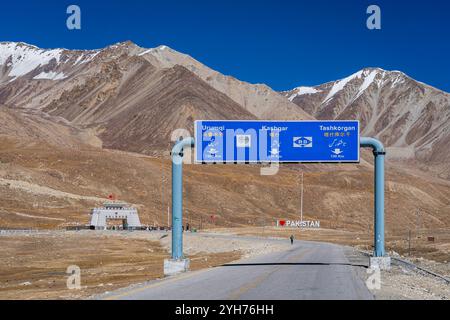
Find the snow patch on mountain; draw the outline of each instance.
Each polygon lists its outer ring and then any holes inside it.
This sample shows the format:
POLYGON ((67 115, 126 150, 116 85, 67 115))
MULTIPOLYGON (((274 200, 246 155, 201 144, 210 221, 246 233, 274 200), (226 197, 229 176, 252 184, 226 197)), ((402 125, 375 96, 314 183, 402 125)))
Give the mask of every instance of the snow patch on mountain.
POLYGON ((374 70, 365 78, 363 83, 359 89, 359 90, 355 98, 353 99, 355 100, 361 96, 364 92, 367 88, 368 89, 371 84, 374 83, 376 77, 378 73, 378 70, 374 70))
POLYGON ((155 48, 146 49, 146 50, 138 54, 138 56, 143 56, 150 53, 158 53, 158 51, 172 50, 167 46, 166 45, 162 45, 155 48))
POLYGON ((33 79, 38 80, 61 80, 66 78, 66 77, 63 72, 59 73, 55 72, 50 71, 52 72, 42 72, 38 75, 34 77, 33 78, 33 79))
POLYGON ((138 56, 142 56, 152 52, 154 49, 149 49, 147 50, 146 50, 138 54, 138 56))
POLYGON ((80 55, 74 63, 74 65, 83 64, 88 62, 94 59, 101 51, 94 51, 90 53, 84 53, 80 55))
POLYGON ((312 87, 308 87, 302 86, 300 87, 298 87, 293 90, 295 92, 289 97, 287 98, 291 101, 292 101, 297 97, 303 95, 309 94, 313 94, 321 92, 321 90, 318 90, 312 87))
POLYGON ((403 74, 399 74, 394 80, 391 85, 391 88, 393 88, 397 85, 405 82, 405 78, 403 74))

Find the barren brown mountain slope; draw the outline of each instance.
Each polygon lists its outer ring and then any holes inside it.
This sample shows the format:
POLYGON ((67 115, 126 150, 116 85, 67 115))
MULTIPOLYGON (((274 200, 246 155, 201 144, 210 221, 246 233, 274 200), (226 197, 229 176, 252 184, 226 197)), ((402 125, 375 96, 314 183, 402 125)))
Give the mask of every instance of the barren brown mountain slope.
POLYGON ((276 119, 280 120, 305 119, 312 119, 311 115, 299 108, 293 103, 276 92, 266 85, 262 84, 252 84, 241 81, 233 77, 224 75, 206 66, 188 55, 176 51, 166 46, 162 46, 144 51, 140 55, 152 63, 162 68, 172 67, 176 65, 180 65, 185 67, 211 86, 217 90, 223 93, 254 115, 260 119, 276 119))
POLYGON ((284 93, 287 98, 298 105, 318 119, 356 119, 360 120, 363 135, 377 137, 388 147, 388 159, 393 160, 399 160, 400 166, 419 167, 446 179, 450 179, 450 94, 417 81, 398 71, 388 71, 377 68, 366 68, 340 80, 313 87, 300 87, 284 93))
MULTIPOLYGON (((111 193, 117 194, 119 198, 138 206, 143 223, 165 225, 167 220, 167 207, 170 202, 170 160, 150 157, 131 153, 81 146, 77 148, 56 147, 41 143, 25 144, 2 137, 0 141, 0 226, 5 227, 23 227, 46 228, 89 223, 89 209, 99 204, 111 193)), ((259 166, 225 165, 221 166, 187 165, 185 173, 185 219, 190 221, 192 226, 212 226, 210 216, 215 215, 215 226, 246 226, 273 225, 276 218, 299 218, 299 170, 305 171, 305 187, 304 210, 307 219, 320 219, 323 227, 362 231, 369 230, 373 220, 372 170, 369 165, 318 166, 283 166, 276 176, 260 176, 259 166)), ((417 225, 415 210, 421 208, 421 228, 444 228, 450 225, 449 209, 450 189, 447 182, 439 180, 427 180, 388 169, 387 182, 386 215, 388 232, 402 232, 417 225)))
POLYGON ((33 110, 11 109, 0 105, 0 119, 1 123, 0 130, 0 136, 9 137, 24 144, 32 144, 37 141, 45 142, 51 145, 66 147, 76 148, 83 144, 101 147, 102 142, 95 134, 92 130, 83 130, 71 124, 63 118, 50 116, 38 110, 33 110))
MULTIPOLYGON (((185 68, 178 65, 169 69, 157 70, 141 58, 134 58, 134 63, 139 63, 139 67, 134 70, 132 75, 117 74, 117 83, 110 79, 115 77, 114 72, 110 70, 95 76, 95 80, 91 79, 94 85, 89 82, 83 87, 78 86, 70 91, 66 91, 60 99, 56 99, 47 106, 44 111, 64 118, 81 127, 95 127, 104 143, 105 147, 117 149, 151 154, 156 150, 169 150, 171 143, 171 133, 177 129, 186 129, 192 132, 194 120, 199 119, 227 118, 234 119, 255 119, 255 117, 226 96, 209 86, 185 68), (98 90, 98 82, 109 88, 99 92, 88 100, 85 98, 98 90)), ((111 62, 112 70, 120 67, 111 62)))

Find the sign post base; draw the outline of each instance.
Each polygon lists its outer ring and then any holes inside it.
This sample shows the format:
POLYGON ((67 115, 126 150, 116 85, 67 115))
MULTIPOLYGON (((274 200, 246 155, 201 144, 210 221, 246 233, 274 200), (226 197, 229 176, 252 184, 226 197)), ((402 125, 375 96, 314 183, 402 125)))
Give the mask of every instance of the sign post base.
POLYGON ((391 266, 391 258, 387 256, 383 257, 370 257, 370 262, 369 266, 371 269, 390 270, 391 266))
POLYGON ((170 276, 189 271, 190 265, 190 260, 188 259, 181 259, 177 260, 171 259, 165 259, 164 262, 164 275, 166 276, 170 276))

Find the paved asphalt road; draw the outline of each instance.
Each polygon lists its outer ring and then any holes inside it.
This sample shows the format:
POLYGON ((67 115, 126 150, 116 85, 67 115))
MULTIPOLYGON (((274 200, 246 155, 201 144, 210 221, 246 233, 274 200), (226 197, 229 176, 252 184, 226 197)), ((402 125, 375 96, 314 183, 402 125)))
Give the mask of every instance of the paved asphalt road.
POLYGON ((146 284, 116 291, 101 297, 103 299, 141 299, 156 300, 160 299, 179 300, 194 300, 198 299, 213 300, 218 299, 229 300, 323 299, 374 299, 361 278, 367 262, 360 258, 355 259, 348 253, 349 249, 333 244, 297 241, 289 250, 271 254, 248 260, 242 260, 236 263, 205 270, 191 272, 178 276, 150 282, 146 284))

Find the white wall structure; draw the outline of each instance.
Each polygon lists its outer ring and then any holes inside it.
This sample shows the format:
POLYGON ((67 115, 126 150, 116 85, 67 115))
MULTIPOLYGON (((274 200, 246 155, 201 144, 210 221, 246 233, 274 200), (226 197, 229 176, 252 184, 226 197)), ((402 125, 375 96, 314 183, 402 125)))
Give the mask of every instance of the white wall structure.
POLYGON ((98 230, 106 229, 108 220, 122 220, 126 221, 126 225, 129 229, 133 229, 141 227, 139 216, 136 208, 130 207, 128 204, 119 202, 106 202, 102 208, 96 208, 92 209, 91 214, 91 220, 90 224, 91 228, 98 230))

